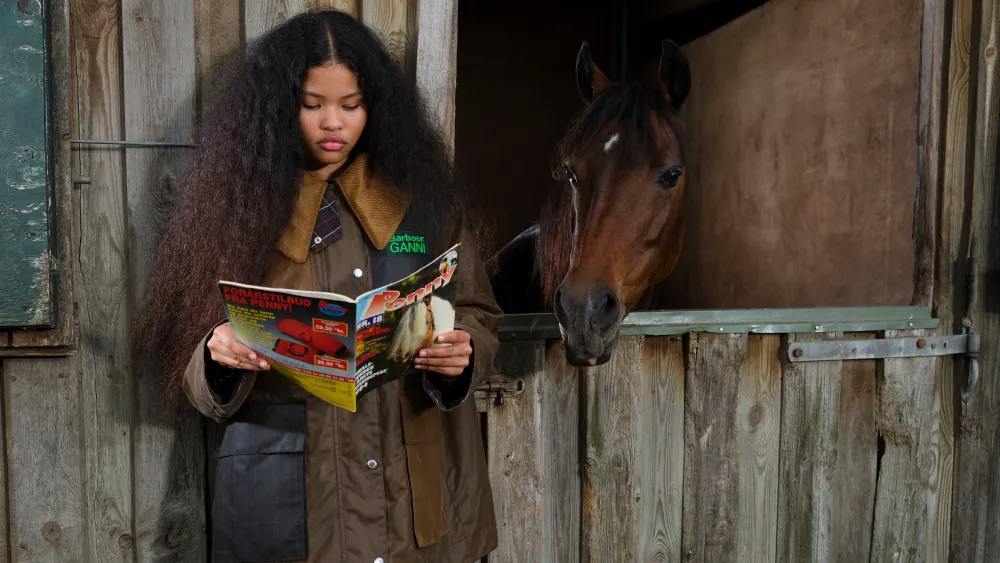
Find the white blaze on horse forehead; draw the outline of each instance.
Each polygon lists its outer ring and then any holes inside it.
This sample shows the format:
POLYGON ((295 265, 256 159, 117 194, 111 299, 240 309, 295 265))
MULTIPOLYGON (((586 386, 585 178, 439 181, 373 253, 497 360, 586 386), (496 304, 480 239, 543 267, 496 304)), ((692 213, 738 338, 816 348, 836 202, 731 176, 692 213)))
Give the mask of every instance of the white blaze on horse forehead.
POLYGON ((619 133, 615 131, 604 144, 604 151, 609 152, 619 140, 619 133))

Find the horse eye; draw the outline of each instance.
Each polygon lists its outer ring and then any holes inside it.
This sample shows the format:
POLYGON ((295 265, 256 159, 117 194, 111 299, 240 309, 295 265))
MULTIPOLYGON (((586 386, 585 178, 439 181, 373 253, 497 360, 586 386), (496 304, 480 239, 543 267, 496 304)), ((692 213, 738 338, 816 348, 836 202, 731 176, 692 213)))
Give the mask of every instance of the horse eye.
POLYGON ((678 181, 683 174, 683 168, 680 166, 672 166, 661 172, 656 181, 657 185, 662 188, 670 188, 675 187, 678 181))
POLYGON ((570 184, 574 187, 576 186, 578 179, 574 167, 566 163, 564 171, 566 177, 570 184))

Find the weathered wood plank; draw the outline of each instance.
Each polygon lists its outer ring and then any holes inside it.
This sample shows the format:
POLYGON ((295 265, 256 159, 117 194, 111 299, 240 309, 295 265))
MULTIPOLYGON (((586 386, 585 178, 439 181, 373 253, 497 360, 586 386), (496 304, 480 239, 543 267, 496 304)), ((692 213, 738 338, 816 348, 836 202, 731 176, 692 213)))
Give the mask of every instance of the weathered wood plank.
POLYGON ((8 500, 8 517, 12 563, 64 563, 70 561, 87 561, 86 543, 83 459, 80 419, 80 375, 76 372, 74 358, 52 359, 5 359, 3 365, 4 402, 8 500))
POLYGON ((539 382, 541 417, 539 441, 542 467, 543 533, 542 560, 572 563, 580 559, 580 456, 579 452, 580 410, 580 371, 566 362, 564 345, 560 342, 551 342, 547 347, 543 372, 539 382))
MULTIPOLYGON (((997 186, 997 123, 1000 118, 1000 57, 996 54, 1000 43, 1000 6, 996 0, 982 0, 979 5, 980 19, 973 19, 974 24, 981 23, 978 44, 972 44, 973 60, 979 64, 973 71, 977 79, 975 117, 970 123, 973 128, 974 166, 971 171, 971 200, 965 209, 970 219, 969 231, 976 242, 970 253, 976 264, 976 285, 970 310, 973 329, 981 335, 982 346, 978 384, 962 396, 957 442, 954 508, 952 514, 952 557, 960 561, 982 562, 994 560, 1000 549, 1000 458, 1000 428, 997 414, 1000 409, 1000 314, 1000 190, 997 186)), ((955 378, 963 388, 967 379, 968 362, 960 362, 955 378)))
POLYGON ((742 562, 772 563, 776 558, 776 551, 781 405, 781 365, 779 359, 780 335, 748 335, 746 356, 740 370, 735 414, 739 495, 737 518, 736 560, 742 562))
POLYGON ((540 437, 542 426, 542 394, 539 389, 544 379, 544 343, 540 341, 504 344, 496 359, 495 378, 507 380, 523 379, 526 386, 522 396, 505 400, 501 406, 492 404, 488 407, 487 422, 488 463, 499 536, 499 547, 490 557, 502 562, 526 561, 537 557, 543 548, 542 534, 537 533, 545 526, 543 468, 540 437))
POLYGON ((917 184, 914 201, 914 288, 910 304, 922 306, 931 309, 933 305, 935 278, 937 212, 945 153, 945 131, 947 112, 944 102, 948 93, 947 73, 951 47, 948 39, 951 28, 950 10, 952 3, 947 0, 923 0, 923 17, 920 48, 921 56, 918 99, 917 184))
MULTIPOLYGON (((874 426, 874 395, 875 361, 786 363, 783 367, 780 472, 781 479, 778 510, 778 560, 784 563, 835 561, 867 561, 869 557, 876 474, 877 448, 874 426)), ((785 342, 836 339, 843 336, 835 333, 824 335, 790 335, 785 342)), ((864 338, 864 334, 852 334, 851 338, 864 338)))
MULTIPOLYGON (((885 359, 876 383, 876 425, 880 441, 884 448, 879 463, 871 552, 871 561, 906 561, 921 562, 926 560, 927 535, 931 490, 930 484, 937 469, 937 461, 931 449, 934 423, 934 364, 939 360, 932 358, 885 359)), ((888 330, 885 337, 915 335, 924 335, 924 330, 897 334, 888 330)))
POLYGON ((213 99, 224 77, 223 68, 227 56, 234 54, 244 46, 243 37, 243 3, 239 0, 195 0, 194 5, 197 77, 196 81, 197 95, 196 111, 199 120, 213 99))
POLYGON ((349 14, 357 18, 359 11, 359 4, 360 0, 311 0, 310 5, 313 9, 323 9, 332 8, 349 14))
POLYGON ((309 0, 246 0, 244 4, 245 40, 247 45, 291 17, 309 9, 309 0))
POLYGON ((455 111, 455 94, 457 71, 458 0, 422 0, 419 4, 417 48, 416 53, 416 83, 430 114, 430 118, 440 129, 448 145, 454 149, 455 111))
MULTIPOLYGON (((207 556, 203 488, 204 458, 203 423, 193 410, 176 408, 163 401, 162 378, 154 371, 134 366, 135 375, 137 420, 133 430, 133 470, 137 560, 141 562, 166 560, 201 561, 207 556)), ((196 68, 194 44, 195 31, 193 3, 170 4, 140 0, 122 1, 123 68, 125 103, 125 132, 127 139, 161 141, 190 141, 193 136, 196 68)), ((156 235, 162 202, 178 174, 180 155, 176 150, 143 149, 126 149, 128 219, 132 245, 129 252, 134 295, 142 295, 156 235)))
POLYGON ((586 453, 582 488, 581 553, 584 561, 635 561, 643 559, 639 554, 640 510, 643 492, 640 488, 642 470, 640 452, 644 445, 638 432, 641 418, 639 402, 640 383, 635 378, 643 376, 643 337, 620 337, 610 362, 600 367, 589 369, 584 374, 584 399, 586 403, 585 428, 586 453))
POLYGON ((708 334, 690 335, 688 367, 685 384, 685 436, 682 551, 686 562, 722 563, 736 560, 738 497, 737 433, 733 416, 736 410, 740 368, 746 354, 747 336, 742 334, 708 334))
POLYGON ((416 53, 412 43, 415 38, 416 12, 416 4, 408 0, 361 0, 361 20, 379 35, 390 55, 412 75, 413 66, 411 57, 416 53))
MULTIPOLYGON (((952 0, 948 16, 947 74, 944 78, 944 99, 940 109, 943 132, 940 179, 934 204, 936 223, 932 310, 941 321, 942 331, 954 332, 960 329, 966 295, 965 284, 968 248, 966 187, 972 162, 968 148, 971 138, 970 90, 971 52, 973 13, 977 0, 952 0)), ((957 456, 955 451, 956 435, 954 405, 954 386, 962 381, 961 362, 945 359, 935 363, 935 418, 937 422, 929 448, 935 454, 938 465, 932 485, 938 494, 930 500, 931 517, 927 521, 927 556, 929 560, 942 561, 949 557, 956 561, 972 561, 977 548, 976 536, 982 537, 970 523, 970 514, 976 513, 971 504, 981 503, 981 492, 975 480, 983 477, 975 472, 955 478, 957 456)), ((971 467, 967 459, 962 465, 971 467)))
POLYGON ((3 460, 0 464, 0 558, 7 562, 12 559, 11 545, 9 536, 11 515, 8 509, 8 498, 10 498, 10 492, 7 474, 9 455, 7 451, 7 444, 6 393, 3 382, 8 380, 8 376, 4 371, 4 360, 0 359, 0 439, 0 460, 3 460))
POLYGON ((638 490, 639 500, 637 561, 681 561, 681 544, 684 461, 684 387, 685 367, 684 340, 682 336, 645 337, 642 353, 642 372, 629 375, 638 389, 638 490))
MULTIPOLYGON (((97 561, 134 561, 132 494, 132 449, 133 393, 128 346, 129 300, 126 209, 124 186, 124 156, 122 148, 82 147, 76 149, 76 174, 91 181, 79 191, 79 243, 76 264, 79 283, 78 304, 81 339, 77 356, 83 389, 81 406, 88 515, 86 537, 88 553, 97 561)), ((118 1, 71 0, 71 9, 74 49, 75 137, 86 139, 123 139, 121 44, 118 1)))
MULTIPOLYGON (((837 415, 835 460, 836 464, 832 491, 831 561, 868 561, 870 556, 872 517, 875 501, 878 454, 878 444, 875 425, 875 393, 877 362, 873 360, 842 362, 839 371, 839 411, 837 415)), ((850 338, 876 337, 874 334, 863 335, 855 333, 850 338)))

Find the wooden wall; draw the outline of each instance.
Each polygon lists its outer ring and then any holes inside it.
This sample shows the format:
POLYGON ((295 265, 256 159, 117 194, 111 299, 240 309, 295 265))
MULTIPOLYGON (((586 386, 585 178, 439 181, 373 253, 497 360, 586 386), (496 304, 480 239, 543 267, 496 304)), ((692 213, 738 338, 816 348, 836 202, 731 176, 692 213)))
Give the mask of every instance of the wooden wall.
POLYGON ((0 333, 3 463, 0 467, 0 560, 18 562, 93 562, 204 561, 207 555, 203 420, 192 410, 173 411, 164 405, 156 376, 128 363, 129 321, 146 275, 164 195, 173 188, 187 149, 76 146, 69 163, 70 138, 191 143, 195 136, 199 113, 219 84, 212 70, 222 57, 292 15, 307 9, 335 7, 352 13, 377 30, 422 87, 438 94, 433 116, 443 123, 452 123, 454 72, 440 72, 439 61, 454 61, 455 3, 449 0, 248 0, 203 0, 152 2, 145 0, 53 0, 45 4, 51 15, 56 152, 55 212, 59 228, 53 244, 58 265, 58 326, 48 331, 0 333), (418 65, 416 28, 421 18, 436 30, 419 38, 421 49, 435 60, 418 65))
POLYGON ((812 2, 804 0, 772 0, 726 26, 684 46, 693 71, 692 89, 684 114, 687 121, 687 185, 685 246, 676 271, 658 292, 658 304, 667 307, 714 308, 905 305, 911 299, 913 271, 912 214, 917 185, 918 99, 922 13, 921 3, 910 0, 872 0, 860 2, 812 2))
MULTIPOLYGON (((795 340, 882 337, 872 333, 783 335, 694 333, 684 336, 622 336, 611 363, 596 369, 569 368, 561 344, 539 340, 505 343, 496 377, 526 382, 524 394, 487 407, 488 449, 501 541, 490 561, 652 561, 721 562, 945 561, 951 512, 939 509, 950 495, 941 473, 952 469, 939 463, 945 429, 938 422, 934 369, 940 358, 790 363, 784 349, 795 340)), ((895 336, 923 334, 910 331, 889 334, 895 336)))

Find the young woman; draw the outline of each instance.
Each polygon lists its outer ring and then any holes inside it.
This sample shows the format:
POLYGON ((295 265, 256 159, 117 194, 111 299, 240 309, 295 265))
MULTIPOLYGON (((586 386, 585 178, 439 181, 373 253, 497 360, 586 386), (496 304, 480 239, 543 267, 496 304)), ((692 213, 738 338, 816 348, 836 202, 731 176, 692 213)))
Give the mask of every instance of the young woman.
POLYGON ((202 123, 199 147, 174 203, 149 282, 142 330, 144 351, 157 357, 171 381, 203 415, 224 424, 220 447, 212 459, 211 550, 214 561, 468 562, 481 558, 496 546, 496 532, 482 440, 470 389, 491 368, 500 313, 462 218, 461 196, 454 181, 445 145, 429 124, 414 89, 371 31, 344 13, 325 11, 296 16, 252 45, 202 123), (457 274, 456 330, 440 335, 437 344, 416 354, 413 372, 362 397, 355 413, 336 408, 304 392, 235 339, 223 316, 217 283, 219 279, 353 295, 407 275, 452 244, 464 240, 457 274), (426 241, 427 253, 392 252, 394 236, 426 241))

